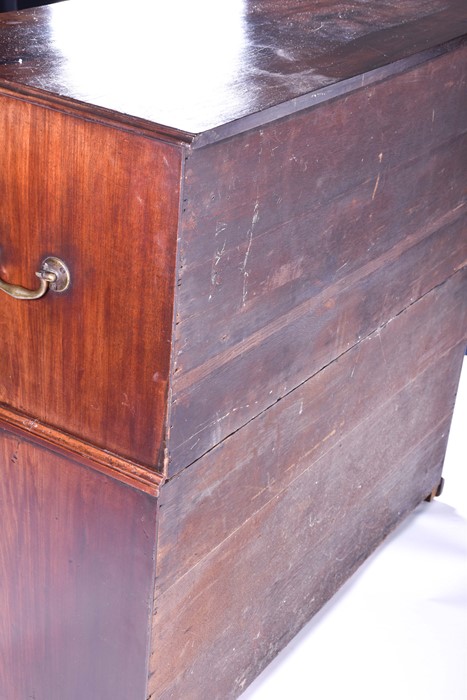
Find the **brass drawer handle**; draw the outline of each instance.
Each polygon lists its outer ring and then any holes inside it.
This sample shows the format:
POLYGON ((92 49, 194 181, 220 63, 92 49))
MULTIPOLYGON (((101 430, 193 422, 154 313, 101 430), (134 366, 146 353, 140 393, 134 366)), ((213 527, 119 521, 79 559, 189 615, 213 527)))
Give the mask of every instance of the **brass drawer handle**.
POLYGON ((32 300, 41 298, 46 293, 48 289, 55 292, 63 292, 69 287, 70 281, 70 273, 65 263, 57 257, 49 257, 42 261, 40 270, 34 274, 40 279, 40 287, 36 290, 30 290, 20 286, 7 283, 0 279, 0 289, 15 299, 32 300))

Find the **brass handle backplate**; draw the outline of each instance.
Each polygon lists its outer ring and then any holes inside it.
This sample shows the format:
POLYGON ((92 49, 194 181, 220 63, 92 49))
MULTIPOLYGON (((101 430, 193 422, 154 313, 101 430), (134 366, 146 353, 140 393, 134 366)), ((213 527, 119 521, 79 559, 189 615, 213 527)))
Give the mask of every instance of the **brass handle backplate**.
POLYGON ((30 290, 21 286, 7 283, 0 279, 0 290, 6 293, 15 299, 32 300, 41 298, 49 290, 55 292, 63 292, 70 286, 70 274, 68 268, 64 262, 58 258, 54 257, 48 257, 42 262, 40 270, 35 274, 40 280, 40 287, 36 290, 30 290))

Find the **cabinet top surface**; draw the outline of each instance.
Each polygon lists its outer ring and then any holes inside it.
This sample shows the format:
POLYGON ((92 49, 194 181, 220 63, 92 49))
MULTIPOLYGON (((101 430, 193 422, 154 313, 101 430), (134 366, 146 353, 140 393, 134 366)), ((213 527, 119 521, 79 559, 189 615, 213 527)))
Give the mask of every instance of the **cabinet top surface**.
POLYGON ((307 105, 302 102, 334 86, 398 61, 434 49, 466 34, 467 3, 463 0, 355 0, 348 2, 333 0, 234 0, 167 3, 160 0, 134 0, 130 8, 121 0, 73 0, 25 11, 0 14, 0 86, 57 98, 64 98, 157 124, 172 132, 189 136, 222 128, 254 114, 259 124, 262 113, 287 106, 289 112, 307 105))

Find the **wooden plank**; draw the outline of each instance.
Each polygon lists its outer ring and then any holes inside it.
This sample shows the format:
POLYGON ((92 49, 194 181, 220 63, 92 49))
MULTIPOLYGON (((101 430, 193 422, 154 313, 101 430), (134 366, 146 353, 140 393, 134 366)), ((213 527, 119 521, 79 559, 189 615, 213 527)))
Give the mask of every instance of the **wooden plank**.
MULTIPOLYGON (((158 700, 176 696, 196 700, 209 695, 234 699, 298 629, 337 589, 393 527, 427 495, 439 479, 462 353, 458 346, 435 359, 387 402, 381 394, 368 404, 363 419, 318 459, 310 459, 304 471, 282 490, 272 489, 266 503, 162 594, 157 599, 153 633, 150 690, 158 700), (425 411, 417 410, 422 401, 425 411)), ((222 515, 211 513, 210 518, 222 528, 222 515)), ((378 355, 382 352, 378 341, 372 343, 378 355)), ((401 363, 411 364, 411 357, 400 358, 401 363)), ((345 406, 350 413, 353 408, 346 397, 345 406)), ((263 468, 267 471, 268 457, 263 460, 263 468)), ((282 464, 285 471, 290 464, 288 460, 282 464)))
POLYGON ((440 219, 457 208, 465 200, 465 164, 467 160, 467 137, 462 135, 410 161, 403 161, 388 169, 384 168, 373 177, 328 202, 308 200, 311 208, 276 226, 252 232, 251 240, 219 236, 216 254, 190 269, 188 278, 182 277, 178 315, 180 329, 186 336, 182 351, 177 360, 178 371, 177 386, 182 389, 197 381, 202 366, 230 347, 245 342, 248 331, 261 329, 330 286, 346 282, 346 278, 398 246, 401 253, 407 248, 407 243, 413 244, 426 237, 440 219), (209 333, 201 332, 199 316, 205 318, 207 313, 210 319, 209 333), (248 251, 248 276, 244 278, 241 265, 248 251))
POLYGON ((322 108, 194 153, 187 161, 176 314, 176 341, 169 444, 169 476, 176 474, 348 348, 446 278, 467 258, 467 232, 463 217, 466 100, 465 69, 461 51, 322 108), (431 87, 435 80, 440 92, 434 98, 431 87))
POLYGON ((188 388, 180 395, 175 394, 176 405, 173 411, 172 422, 179 421, 172 430, 173 474, 252 418, 351 346, 447 277, 466 259, 467 241, 464 219, 458 219, 410 248, 401 257, 397 247, 379 259, 376 266, 370 266, 359 275, 346 279, 346 283, 328 288, 284 318, 254 335, 225 361, 212 365, 210 373, 188 388), (204 402, 196 401, 196 391, 203 392, 204 402), (173 446, 178 437, 181 441, 177 447, 173 446))
POLYGON ((119 700, 145 700, 146 694, 149 622, 152 605, 157 500, 133 489, 0 430, 0 697, 4 700, 79 700, 95 698, 119 700))
POLYGON ((349 276, 343 284, 330 287, 314 298, 253 336, 225 361, 211 364, 210 373, 178 395, 174 392, 175 405, 172 412, 171 453, 173 461, 168 472, 173 475, 194 461, 228 435, 234 432, 364 337, 394 316, 415 299, 446 279, 467 256, 465 217, 445 227, 408 249, 403 256, 397 247, 362 271, 362 276, 349 276), (203 395, 203 401, 196 400, 199 395, 203 395))
MULTIPOLYGON (((287 486, 315 461, 322 458, 351 434, 374 408, 389 404, 399 392, 428 367, 436 374, 437 358, 446 355, 455 345, 460 359, 467 340, 467 272, 463 271, 418 301, 368 338, 362 340, 338 359, 216 447, 190 468, 176 476, 162 487, 157 572, 157 587, 160 594, 287 486)), ((432 397, 427 387, 426 396, 432 397)))
POLYGON ((212 260, 214 249, 226 239, 228 249, 244 244, 251 225, 257 189, 262 201, 252 238, 274 227, 314 210, 385 171, 427 153, 466 131, 466 68, 467 46, 379 84, 250 132, 193 152, 187 160, 184 194, 185 202, 182 248, 182 272, 205 260, 212 260))
MULTIPOLYGON (((440 462, 444 458, 445 441, 439 439, 439 431, 447 430, 447 426, 437 425, 435 432, 400 464, 401 476, 387 482, 371 494, 372 507, 380 516, 377 523, 365 507, 344 522, 336 525, 335 538, 324 537, 316 551, 306 552, 299 542, 309 542, 308 529, 314 515, 301 513, 302 521, 292 526, 296 529, 284 545, 279 534, 281 526, 264 512, 262 521, 256 517, 247 532, 241 531, 234 536, 229 548, 222 548, 216 555, 216 561, 183 582, 183 590, 171 591, 172 601, 165 597, 155 615, 154 646, 161 653, 152 660, 153 674, 149 680, 150 700, 166 700, 178 696, 191 700, 199 700, 213 693, 227 700, 237 698, 250 683, 353 573, 402 519, 412 511, 425 496, 429 481, 423 481, 424 468, 440 462), (258 562, 264 530, 274 530, 267 552, 268 563, 258 562), (416 480, 425 490, 400 500, 401 489, 409 488, 408 479, 416 480), (288 563, 286 575, 281 568, 283 561, 296 546, 297 552, 288 563), (162 629, 172 625, 174 640, 166 639, 162 629), (258 580, 264 565, 268 570, 262 583, 258 580), (212 642, 203 640, 202 627, 212 642), (251 571, 257 572, 253 581, 251 571)), ((287 498, 283 507, 293 511, 296 504, 293 498, 287 498)))

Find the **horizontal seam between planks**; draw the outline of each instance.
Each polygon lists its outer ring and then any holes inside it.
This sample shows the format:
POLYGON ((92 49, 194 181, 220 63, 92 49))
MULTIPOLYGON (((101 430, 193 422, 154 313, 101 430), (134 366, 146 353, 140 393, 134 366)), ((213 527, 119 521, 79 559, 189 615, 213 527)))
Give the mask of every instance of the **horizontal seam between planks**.
MULTIPOLYGON (((372 336, 377 335, 390 323, 435 290, 441 288, 457 274, 467 267, 467 259, 461 268, 456 268, 454 272, 447 278, 440 283, 430 288, 422 295, 410 303, 389 319, 360 339, 311 375, 283 395, 279 397, 272 403, 227 435, 201 455, 181 469, 181 470, 167 479, 165 483, 169 482, 176 478, 206 455, 219 446, 226 440, 250 423, 271 409, 276 404, 289 396, 335 362, 339 361, 343 357, 357 346, 371 338, 372 336)), ((207 425, 191 437, 194 437, 205 430, 210 424, 207 425)))
MULTIPOLYGON (((421 228, 378 257, 337 282, 323 289, 315 296, 303 302, 234 346, 197 367, 187 372, 174 381, 174 392, 183 395, 196 388, 196 384, 203 380, 215 371, 253 348, 315 308, 319 308, 321 304, 331 296, 343 293, 349 288, 374 272, 383 265, 393 262, 405 253, 434 234, 461 219, 465 204, 461 203, 455 208, 435 221, 432 226, 421 228)), ((182 445, 189 441, 194 436, 190 436, 182 445)), ((200 432, 211 424, 211 422, 205 425, 200 432)))
MULTIPOLYGON (((282 495, 286 491, 302 478, 333 450, 338 446, 336 444, 321 455, 318 459, 297 475, 283 488, 277 492, 266 502, 223 539, 179 577, 178 579, 165 589, 160 592, 157 591, 157 579, 156 582, 156 599, 164 596, 176 585, 203 563, 255 517, 271 504, 274 500, 278 500, 282 495)), ((387 401, 379 407, 377 411, 367 416, 350 430, 343 439, 347 439, 352 433, 370 420, 374 419, 374 416, 382 413, 387 404, 405 390, 418 378, 426 373, 431 368, 430 364, 427 369, 406 384, 387 401)), ((432 438, 446 422, 446 417, 436 423, 435 427, 426 434, 407 450, 403 456, 404 460, 414 452, 425 442, 429 442, 432 438)), ((370 494, 376 489, 380 487, 382 483, 390 482, 394 476, 391 472, 388 477, 376 482, 374 486, 369 489, 366 494, 370 494)), ((324 540, 326 536, 326 534, 315 543, 318 544, 324 540)), ((445 357, 449 351, 440 356, 445 357)))

